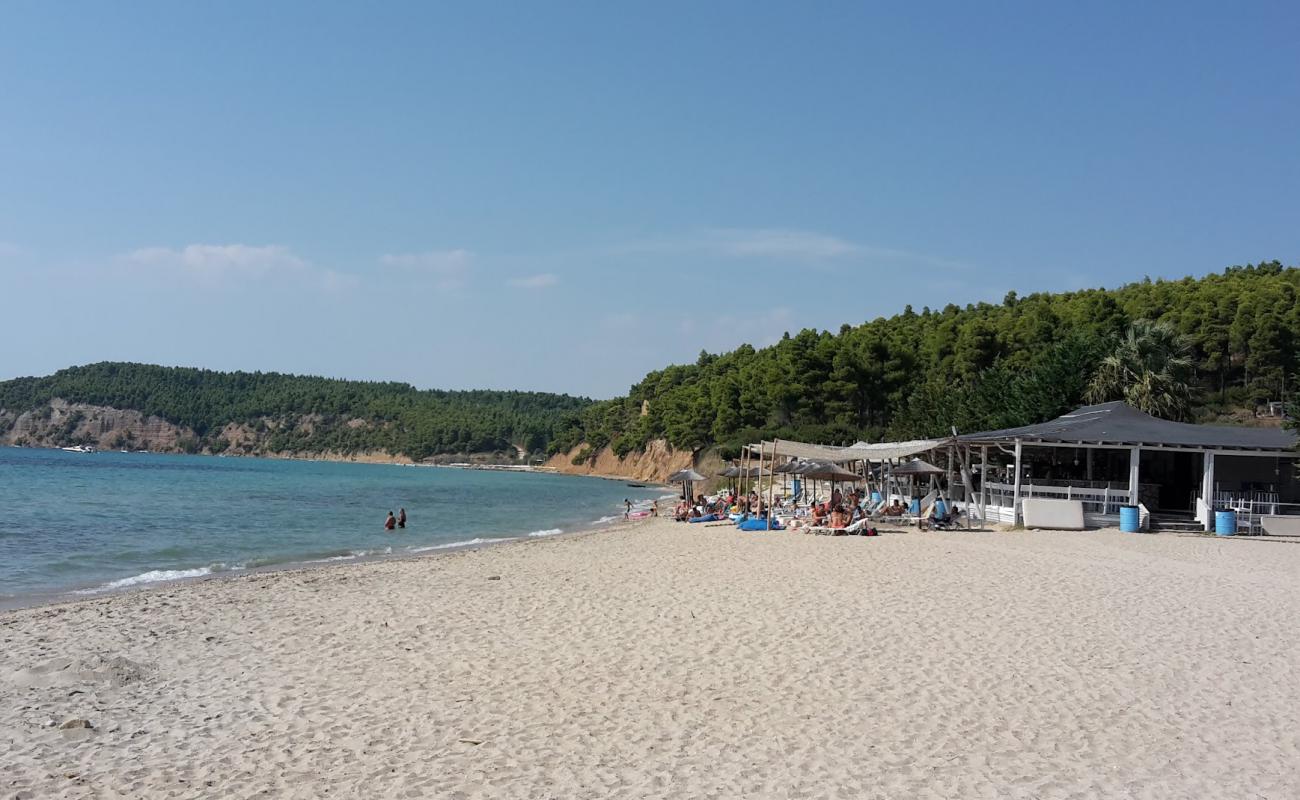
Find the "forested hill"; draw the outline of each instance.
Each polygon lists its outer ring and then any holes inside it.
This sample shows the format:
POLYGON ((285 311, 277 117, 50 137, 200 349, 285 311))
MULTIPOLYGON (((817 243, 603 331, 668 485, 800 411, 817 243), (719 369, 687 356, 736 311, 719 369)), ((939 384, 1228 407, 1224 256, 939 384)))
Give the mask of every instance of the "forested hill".
POLYGON ((663 437, 675 448, 696 449, 715 444, 728 456, 744 443, 775 437, 834 443, 946 434, 953 425, 965 432, 1038 422, 1083 404, 1088 381, 1134 320, 1165 320, 1181 336, 1187 357, 1188 418, 1207 419, 1232 409, 1252 409, 1260 401, 1281 400, 1294 384, 1300 331, 1300 270, 1273 262, 1230 269, 1198 279, 1143 281, 1111 290, 1098 289, 1056 294, 1007 295, 1003 302, 914 310, 832 332, 804 330, 760 351, 746 345, 723 355, 701 353, 696 363, 651 372, 624 397, 591 405, 550 444, 554 453, 582 446, 573 462, 583 462, 608 444, 620 456, 663 437))
POLYGON ((575 415, 592 403, 589 399, 535 392, 418 390, 408 384, 351 381, 270 373, 225 372, 124 363, 100 363, 62 370, 50 376, 0 381, 0 437, 15 443, 66 445, 86 441, 102 445, 221 452, 230 448, 255 453, 387 453, 419 460, 436 454, 544 452, 557 430, 570 428, 575 415), (158 428, 169 430, 175 446, 140 440, 148 433, 167 438, 158 428), (115 409, 139 414, 92 420, 99 409, 115 409), (176 428, 146 423, 142 418, 160 418, 176 428), (107 441, 100 435, 114 425, 120 429, 106 432, 117 438, 107 441))

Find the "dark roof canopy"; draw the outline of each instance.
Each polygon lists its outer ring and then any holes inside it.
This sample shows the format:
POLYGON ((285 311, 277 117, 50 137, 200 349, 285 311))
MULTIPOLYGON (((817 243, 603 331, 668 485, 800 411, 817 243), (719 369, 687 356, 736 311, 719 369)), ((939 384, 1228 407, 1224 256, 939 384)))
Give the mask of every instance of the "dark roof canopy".
POLYGON ((892 468, 889 473, 895 476, 922 475, 944 474, 944 470, 918 458, 892 468))
POLYGON ((1099 444, 1117 446, 1147 445, 1204 449, 1263 450, 1272 451, 1293 450, 1298 440, 1292 432, 1278 429, 1180 423, 1156 418, 1118 401, 1080 408, 1048 422, 1015 428, 961 435, 958 440, 964 443, 1008 443, 1017 439, 1027 442, 1099 444))
POLYGON ((706 480, 706 477, 691 469, 684 469, 673 473, 666 478, 666 482, 670 483, 699 482, 706 480))
POLYGON ((849 481, 861 478, 856 473, 832 462, 809 461, 803 462, 792 470, 791 473, 818 480, 849 481))

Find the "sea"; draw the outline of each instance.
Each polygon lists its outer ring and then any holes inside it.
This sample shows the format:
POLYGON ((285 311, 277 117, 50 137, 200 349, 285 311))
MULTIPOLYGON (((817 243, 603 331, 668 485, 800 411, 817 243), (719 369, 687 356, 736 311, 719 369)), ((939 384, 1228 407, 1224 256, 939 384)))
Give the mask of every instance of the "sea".
POLYGON ((442 552, 597 528, 622 519, 626 499, 642 510, 668 491, 662 487, 635 488, 618 481, 555 474, 412 466, 114 452, 78 453, 60 450, 0 447, 0 607, 14 607, 224 573, 306 564, 331 563, 442 552), (407 528, 393 532, 384 531, 385 516, 402 508, 408 512, 407 528))

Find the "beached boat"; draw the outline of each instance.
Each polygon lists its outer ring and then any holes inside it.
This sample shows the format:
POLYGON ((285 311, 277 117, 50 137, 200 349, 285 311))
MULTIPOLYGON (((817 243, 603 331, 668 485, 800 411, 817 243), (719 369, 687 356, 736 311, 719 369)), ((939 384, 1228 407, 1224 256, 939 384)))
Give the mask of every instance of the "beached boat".
POLYGON ((89 445, 74 445, 76 446, 62 447, 61 449, 68 452, 87 453, 92 453, 96 452, 94 447, 89 445))

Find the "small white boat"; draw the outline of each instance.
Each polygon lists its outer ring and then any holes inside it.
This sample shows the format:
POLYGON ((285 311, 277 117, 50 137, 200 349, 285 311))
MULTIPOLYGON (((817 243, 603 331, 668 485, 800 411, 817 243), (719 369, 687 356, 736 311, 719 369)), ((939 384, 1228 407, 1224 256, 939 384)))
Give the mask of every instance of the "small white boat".
POLYGON ((68 452, 85 453, 94 453, 96 449, 92 446, 86 445, 77 445, 73 446, 60 448, 63 450, 68 452))

